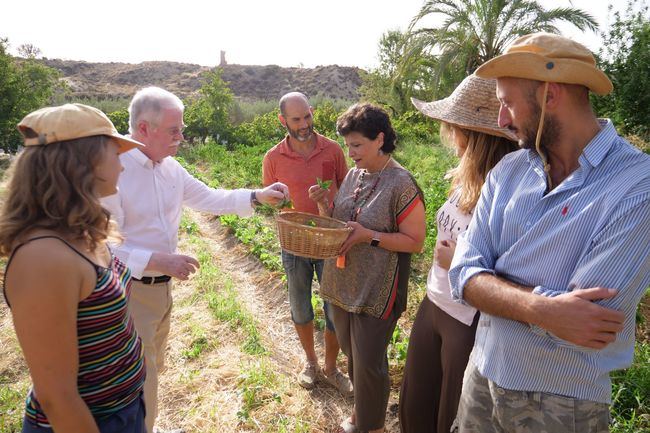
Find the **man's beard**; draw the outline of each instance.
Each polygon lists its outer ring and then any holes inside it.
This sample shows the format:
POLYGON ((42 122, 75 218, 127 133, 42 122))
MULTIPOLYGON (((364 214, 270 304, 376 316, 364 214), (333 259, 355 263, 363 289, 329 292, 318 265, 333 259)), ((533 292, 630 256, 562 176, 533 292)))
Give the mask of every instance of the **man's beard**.
POLYGON ((309 141, 312 137, 314 130, 313 125, 309 125, 308 130, 308 134, 304 135, 301 135, 297 129, 291 129, 287 124, 286 128, 289 135, 293 138, 301 142, 305 142, 309 141))
MULTIPOLYGON (((521 148, 532 150, 538 153, 535 145, 540 116, 541 116, 541 108, 538 102, 533 99, 530 103, 531 109, 530 121, 522 127, 523 138, 520 138, 518 143, 521 148)), ((551 115, 547 114, 545 116, 540 139, 540 150, 546 155, 548 155, 548 150, 553 147, 559 136, 561 128, 555 117, 551 115)))

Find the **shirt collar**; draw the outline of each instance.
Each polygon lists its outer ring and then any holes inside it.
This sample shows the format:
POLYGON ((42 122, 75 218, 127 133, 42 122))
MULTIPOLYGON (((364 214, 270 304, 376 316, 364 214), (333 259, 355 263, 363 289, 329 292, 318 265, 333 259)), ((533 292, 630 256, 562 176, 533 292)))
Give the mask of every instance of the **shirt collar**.
POLYGON ((132 150, 125 153, 125 155, 127 155, 134 159, 141 166, 150 168, 153 167, 153 161, 150 160, 143 152, 136 148, 137 149, 132 149, 132 150))
MULTIPOLYGON (((301 155, 291 149, 288 142, 289 140, 289 134, 280 142, 280 153, 292 157, 298 157, 303 158, 301 155)), ((321 152, 324 148, 324 143, 321 139, 321 135, 314 131, 314 135, 316 138, 316 142, 313 152, 308 156, 321 152)))
MULTIPOLYGON (((603 160, 618 136, 615 127, 610 119, 598 119, 598 122, 601 127, 601 129, 592 139, 583 150, 579 160, 585 160, 593 167, 598 166, 603 160)), ((528 160, 531 165, 535 165, 537 160, 541 165, 541 159, 535 150, 529 148, 528 155, 528 160)))
POLYGON ((603 160, 618 137, 616 130, 611 120, 607 119, 598 119, 601 129, 599 133, 590 141, 584 149, 582 154, 587 161, 594 167, 598 166, 603 160))

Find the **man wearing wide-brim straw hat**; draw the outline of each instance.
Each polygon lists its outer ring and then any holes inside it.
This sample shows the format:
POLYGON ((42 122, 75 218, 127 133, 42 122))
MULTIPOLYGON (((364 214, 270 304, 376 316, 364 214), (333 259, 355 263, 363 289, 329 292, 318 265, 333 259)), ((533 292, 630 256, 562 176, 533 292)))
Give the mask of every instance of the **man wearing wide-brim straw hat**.
POLYGON ((478 76, 497 79, 497 96, 500 101, 499 124, 515 133, 523 150, 507 155, 489 174, 466 236, 459 239, 449 275, 454 297, 481 310, 474 348, 466 372, 457 421, 460 432, 569 432, 607 432, 611 394, 610 371, 627 367, 633 360, 635 309, 650 281, 650 158, 619 136, 610 120, 596 118, 589 103, 589 91, 605 95, 613 89, 610 81, 595 65, 592 54, 583 46, 558 35, 538 33, 520 37, 500 56, 485 63, 475 72, 478 76))

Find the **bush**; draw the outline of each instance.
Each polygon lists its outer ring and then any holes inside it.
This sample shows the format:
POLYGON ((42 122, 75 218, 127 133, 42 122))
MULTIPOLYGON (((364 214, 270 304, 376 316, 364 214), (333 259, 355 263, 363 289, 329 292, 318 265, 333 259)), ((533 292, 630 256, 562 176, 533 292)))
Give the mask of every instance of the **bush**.
POLYGON ((17 59, 7 53, 8 40, 0 37, 0 148, 7 152, 15 152, 22 143, 22 139, 16 127, 25 115, 48 104, 56 89, 62 87, 58 82, 59 75, 58 71, 38 63, 35 58, 23 59, 17 59))
POLYGON ((420 113, 416 111, 408 111, 401 115, 393 117, 392 123, 397 133, 399 142, 414 142, 424 144, 430 144, 438 142, 438 123, 424 116, 420 113))
POLYGON ((230 121, 235 126, 239 125, 245 122, 251 122, 257 117, 272 111, 278 106, 278 101, 268 100, 250 100, 235 98, 230 115, 230 121))
POLYGON ((233 129, 232 138, 232 142, 248 146, 264 146, 269 149, 285 137, 286 131, 278 119, 279 109, 277 108, 272 111, 256 117, 250 122, 246 122, 239 125, 233 129))
POLYGON ((96 108, 107 114, 109 113, 121 111, 127 111, 130 101, 130 97, 113 97, 115 96, 105 97, 99 96, 97 97, 79 96, 66 92, 54 96, 53 101, 53 105, 61 105, 67 103, 79 103, 91 106, 96 108))
POLYGON ((119 133, 123 134, 127 134, 129 129, 129 114, 127 109, 123 109, 118 111, 114 111, 110 113, 107 113, 107 115, 117 129, 119 133))
POLYGON ((335 139, 337 135, 336 130, 336 121, 341 112, 334 107, 334 103, 331 101, 325 101, 316 108, 314 110, 314 127, 320 134, 332 139, 335 139))
POLYGON ((603 97, 593 96, 593 102, 598 114, 612 118, 613 122, 626 134, 636 134, 646 141, 650 141, 650 23, 648 17, 648 8, 645 1, 628 0, 627 11, 623 17, 618 11, 614 15, 614 21, 608 34, 603 34, 604 40, 604 48, 600 53, 600 65, 613 82, 615 88, 611 94, 603 97), (640 5, 635 13, 635 4, 640 5))
POLYGON ((233 96, 231 91, 221 77, 221 71, 218 67, 205 75, 199 97, 186 101, 185 106, 184 120, 186 127, 184 134, 187 139, 191 141, 204 139, 210 136, 216 143, 231 145, 232 135, 232 128, 229 119, 229 113, 232 107, 233 96))

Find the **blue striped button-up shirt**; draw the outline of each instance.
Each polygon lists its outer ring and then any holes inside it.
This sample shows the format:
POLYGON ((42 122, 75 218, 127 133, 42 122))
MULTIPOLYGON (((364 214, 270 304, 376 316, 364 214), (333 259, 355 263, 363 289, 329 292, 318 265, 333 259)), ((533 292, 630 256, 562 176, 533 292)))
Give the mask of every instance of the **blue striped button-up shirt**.
POLYGON ((616 341, 599 351, 574 345, 535 326, 482 313, 471 359, 483 375, 505 389, 545 392, 606 403, 611 403, 610 371, 627 367, 633 358, 636 307, 650 281, 650 158, 618 136, 611 122, 601 122, 602 129, 587 146, 579 158, 579 167, 559 185, 545 195, 547 187, 540 157, 530 150, 522 150, 507 155, 488 175, 468 231, 459 240, 449 276, 454 298, 461 301, 466 282, 479 273, 488 272, 530 287, 540 296, 554 296, 574 290, 596 287, 615 288, 619 290, 615 297, 597 302, 606 307, 623 311, 626 317, 623 331, 617 335, 616 341))

